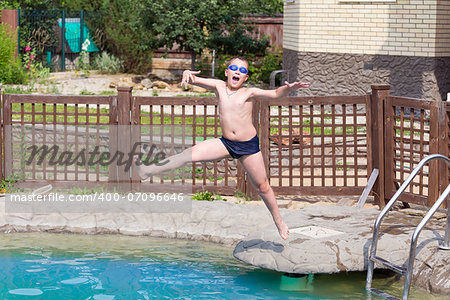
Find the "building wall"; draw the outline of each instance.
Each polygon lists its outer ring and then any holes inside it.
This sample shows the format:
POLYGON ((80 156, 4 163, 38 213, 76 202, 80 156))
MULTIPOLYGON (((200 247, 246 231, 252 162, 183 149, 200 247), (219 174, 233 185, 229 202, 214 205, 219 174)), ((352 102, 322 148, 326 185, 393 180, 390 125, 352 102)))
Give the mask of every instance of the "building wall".
POLYGON ((358 94, 369 91, 371 83, 387 83, 392 85, 392 94, 397 95, 440 100, 446 98, 450 88, 450 0, 398 0, 394 3, 358 2, 339 2, 339 0, 296 0, 284 6, 284 65, 289 73, 289 78, 312 81, 311 89, 302 90, 300 94, 314 95, 351 93, 358 94))
POLYGON ((368 54, 419 56, 431 57, 442 56, 450 56, 450 0, 399 0, 395 3, 357 2, 339 2, 339 0, 295 0, 294 4, 285 4, 284 37, 284 48, 304 52, 322 52, 368 54))

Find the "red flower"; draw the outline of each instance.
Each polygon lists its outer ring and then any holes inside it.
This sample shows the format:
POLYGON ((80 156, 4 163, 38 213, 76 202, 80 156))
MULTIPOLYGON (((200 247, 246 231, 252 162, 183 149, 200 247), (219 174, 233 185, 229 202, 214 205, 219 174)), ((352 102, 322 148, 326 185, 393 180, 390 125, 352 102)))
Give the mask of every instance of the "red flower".
POLYGON ((31 60, 35 58, 34 57, 36 56, 32 55, 30 57, 31 60))
POLYGON ((31 50, 31 47, 27 46, 26 45, 25 50, 27 52, 31 50))

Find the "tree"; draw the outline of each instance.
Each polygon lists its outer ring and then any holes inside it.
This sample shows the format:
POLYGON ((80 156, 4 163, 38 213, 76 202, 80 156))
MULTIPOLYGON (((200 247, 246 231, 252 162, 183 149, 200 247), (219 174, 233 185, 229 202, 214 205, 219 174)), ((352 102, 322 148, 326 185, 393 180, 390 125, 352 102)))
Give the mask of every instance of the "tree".
POLYGON ((94 37, 94 40, 99 48, 112 54, 123 61, 123 66, 126 72, 139 73, 147 73, 151 67, 151 59, 153 51, 157 46, 154 33, 143 25, 149 20, 146 15, 142 13, 143 9, 143 2, 139 0, 94 0, 90 1, 78 0, 66 1, 64 8, 71 10, 86 10, 85 15, 85 21, 90 27, 98 29, 94 37))
POLYGON ((270 15, 283 13, 283 0, 242 0, 241 3, 242 11, 243 13, 260 14, 270 15))
POLYGON ((111 53, 123 60, 124 67, 127 72, 140 73, 147 73, 151 67, 151 59, 153 51, 157 47, 156 42, 155 35, 152 30, 144 26, 146 15, 142 13, 144 6, 142 1, 138 0, 105 0, 101 10, 103 16, 103 20, 105 33, 105 41, 106 49, 111 53))
MULTIPOLYGON (((201 53, 205 48, 216 48, 221 46, 219 44, 227 34, 232 35, 236 28, 244 28, 240 18, 241 13, 240 8, 240 1, 234 0, 162 0, 158 1, 146 0, 145 12, 148 17, 147 26, 153 28, 159 35, 159 45, 171 49, 175 43, 182 50, 188 51, 191 56, 191 68, 194 69, 197 55, 201 53)), ((239 37, 248 39, 249 37, 245 30, 242 30, 239 37)))

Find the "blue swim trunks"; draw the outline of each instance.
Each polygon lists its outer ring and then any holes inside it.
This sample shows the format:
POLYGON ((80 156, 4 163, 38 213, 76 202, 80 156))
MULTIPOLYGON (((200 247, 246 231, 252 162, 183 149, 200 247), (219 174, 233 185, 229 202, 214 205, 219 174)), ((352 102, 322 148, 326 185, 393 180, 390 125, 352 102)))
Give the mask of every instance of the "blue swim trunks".
POLYGON ((259 144, 259 139, 257 135, 250 140, 246 141, 234 141, 227 139, 226 138, 222 136, 220 139, 230 154, 233 158, 239 158, 244 155, 248 155, 256 153, 260 151, 259 144))

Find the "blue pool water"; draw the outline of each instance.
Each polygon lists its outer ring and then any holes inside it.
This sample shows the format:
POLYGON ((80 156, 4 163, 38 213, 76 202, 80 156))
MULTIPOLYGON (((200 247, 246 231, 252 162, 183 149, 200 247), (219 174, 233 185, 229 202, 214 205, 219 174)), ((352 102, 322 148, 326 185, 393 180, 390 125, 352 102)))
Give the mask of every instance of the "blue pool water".
MULTIPOLYGON (((276 272, 258 269, 241 263, 232 257, 232 249, 218 245, 189 241, 115 235, 90 236, 81 235, 32 233, 0 234, 0 299, 95 299, 99 300, 114 299, 367 299, 367 295, 364 291, 365 273, 353 273, 329 275, 317 275, 297 279, 304 280, 300 290, 292 291, 292 278, 287 278, 276 272)), ((401 284, 392 286, 392 280, 379 275, 374 284, 378 284, 401 293, 401 284)), ((431 296, 419 291, 415 299, 430 299, 431 296)))

